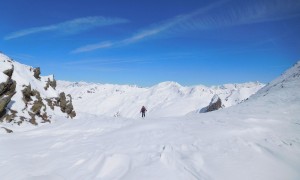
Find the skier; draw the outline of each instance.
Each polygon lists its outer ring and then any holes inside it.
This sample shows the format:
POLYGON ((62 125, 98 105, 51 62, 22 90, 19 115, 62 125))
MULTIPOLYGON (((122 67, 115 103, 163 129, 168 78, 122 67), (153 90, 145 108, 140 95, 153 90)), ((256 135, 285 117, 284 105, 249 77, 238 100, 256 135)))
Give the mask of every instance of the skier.
POLYGON ((142 106, 140 113, 142 113, 142 118, 145 117, 145 112, 148 110, 144 107, 146 106, 142 106))

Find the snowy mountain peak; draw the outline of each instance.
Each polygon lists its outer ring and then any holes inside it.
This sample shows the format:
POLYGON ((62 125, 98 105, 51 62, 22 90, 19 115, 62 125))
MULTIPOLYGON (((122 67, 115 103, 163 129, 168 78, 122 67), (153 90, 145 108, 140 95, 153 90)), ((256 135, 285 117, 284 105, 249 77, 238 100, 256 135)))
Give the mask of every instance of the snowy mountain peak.
POLYGON ((164 88, 169 87, 182 87, 179 83, 172 81, 164 81, 166 82, 162 82, 156 85, 155 87, 160 87, 164 88))

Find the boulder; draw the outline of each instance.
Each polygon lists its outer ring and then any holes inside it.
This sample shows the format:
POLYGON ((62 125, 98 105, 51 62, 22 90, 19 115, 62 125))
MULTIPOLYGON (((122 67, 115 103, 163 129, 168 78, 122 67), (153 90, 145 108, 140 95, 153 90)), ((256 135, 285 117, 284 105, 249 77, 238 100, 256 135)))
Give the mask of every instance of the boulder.
POLYGON ((11 100, 11 99, 14 94, 10 94, 12 95, 7 95, 0 97, 0 115, 4 115, 6 110, 7 105, 8 105, 11 100))
POLYGON ((54 81, 50 81, 50 86, 54 89, 56 89, 57 83, 55 79, 52 80, 54 81))
POLYGON ((73 118, 74 117, 76 116, 76 112, 74 110, 72 103, 72 98, 70 94, 66 95, 68 96, 66 97, 64 92, 60 93, 58 102, 59 102, 60 107, 62 112, 67 113, 69 117, 73 118))
POLYGON ((13 64, 11 69, 8 69, 2 72, 5 74, 10 78, 11 78, 14 70, 14 67, 13 64))
POLYGON ((59 103, 61 110, 61 111, 65 113, 66 112, 66 108, 67 104, 66 97, 64 92, 61 92, 59 96, 59 103))
POLYGON ((38 67, 33 70, 34 74, 34 76, 35 78, 40 80, 41 79, 40 74, 41 74, 40 67, 38 67))
POLYGON ((40 114, 41 110, 41 109, 44 105, 42 101, 36 100, 35 100, 31 109, 31 111, 35 114, 40 114))
POLYGON ((209 112, 217 110, 223 107, 222 102, 219 96, 218 95, 214 95, 212 99, 211 100, 210 104, 208 106, 201 109, 200 112, 201 113, 209 112))
POLYGON ((32 101, 32 97, 31 99, 32 94, 31 85, 29 84, 30 85, 26 86, 25 87, 22 91, 23 96, 23 100, 26 104, 31 101, 32 101))
POLYGON ((55 79, 54 79, 51 81, 49 77, 45 87, 44 88, 46 91, 49 87, 50 85, 55 91, 57 84, 57 83, 55 79))
POLYGON ((14 69, 13 68, 11 69, 5 70, 3 73, 7 76, 7 80, 4 82, 0 83, 0 118, 1 118, 5 115, 6 111, 6 108, 9 103, 10 103, 11 99, 16 92, 15 93, 16 85, 16 81, 12 80, 11 78, 14 69))

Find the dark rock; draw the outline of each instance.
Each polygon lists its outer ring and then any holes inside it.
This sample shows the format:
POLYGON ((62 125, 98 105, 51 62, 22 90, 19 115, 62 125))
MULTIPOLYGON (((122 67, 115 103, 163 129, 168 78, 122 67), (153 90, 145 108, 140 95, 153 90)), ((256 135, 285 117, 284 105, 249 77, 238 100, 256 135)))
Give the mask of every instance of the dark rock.
POLYGON ((76 112, 74 111, 73 111, 68 115, 72 118, 74 118, 76 116, 76 112))
POLYGON ((39 116, 45 121, 43 122, 47 122, 51 123, 51 121, 50 121, 48 116, 46 112, 44 113, 42 114, 44 115, 39 116))
POLYGON ((11 77, 13 73, 14 69, 12 66, 12 69, 5 70, 3 73, 7 75, 8 77, 6 81, 7 82, 4 82, 0 83, 0 118, 4 116, 6 113, 6 108, 9 103, 10 103, 11 99, 16 92, 15 93, 16 85, 16 81, 12 80, 11 77))
POLYGON ((49 106, 53 111, 54 109, 55 103, 53 99, 46 99, 48 107, 49 106))
POLYGON ((12 87, 13 82, 8 76, 8 79, 4 82, 0 83, 0 96, 4 94, 8 91, 9 88, 10 90, 11 85, 12 87))
POLYGON ((1 113, 0 111, 0 123, 3 122, 4 119, 6 115, 6 109, 4 109, 4 111, 3 109, 1 113))
POLYGON ((40 73, 41 75, 40 67, 38 67, 33 70, 34 74, 34 77, 39 80, 40 80, 40 73))
POLYGON ((72 103, 72 98, 70 94, 67 95, 67 96, 69 100, 67 100, 67 99, 64 92, 60 93, 58 102, 59 102, 60 107, 62 112, 67 113, 69 117, 73 118, 74 117, 76 116, 76 112, 74 110, 72 103))
POLYGON ((30 123, 34 125, 38 125, 35 118, 35 114, 34 114, 30 112, 28 112, 31 117, 29 121, 30 123))
POLYGON ((31 99, 32 93, 31 86, 30 83, 27 87, 26 85, 25 87, 22 91, 23 96, 23 100, 26 104, 31 101, 33 100, 31 99))
POLYGON ((54 89, 56 89, 57 83, 55 79, 52 80, 54 81, 50 81, 50 86, 54 89))
POLYGON ((17 111, 9 109, 9 111, 12 113, 10 114, 7 113, 5 118, 6 120, 6 122, 10 122, 14 120, 15 116, 16 118, 17 116, 16 117, 17 111))
POLYGON ((19 125, 25 121, 27 119, 23 116, 20 116, 20 121, 17 122, 18 126, 19 125))
POLYGON ((53 88, 54 90, 56 88, 57 84, 56 80, 54 78, 52 82, 48 77, 48 80, 45 87, 44 88, 46 91, 49 87, 49 86, 53 88))
POLYGON ((69 114, 73 111, 72 98, 70 94, 66 95, 69 97, 69 101, 67 101, 66 108, 66 113, 69 114))
POLYGON ((64 92, 62 92, 61 94, 60 92, 59 98, 59 102, 61 110, 61 111, 65 113, 66 112, 66 108, 67 104, 66 97, 64 92))
POLYGON ((210 104, 208 106, 201 109, 200 112, 201 113, 209 112, 217 110, 223 107, 221 99, 217 96, 219 95, 214 95, 214 96, 211 100, 210 104))
POLYGON ((5 74, 10 78, 11 78, 14 71, 14 66, 12 66, 12 69, 8 69, 3 72, 5 74))
POLYGON ((6 91, 8 87, 8 81, 0 83, 0 95, 4 94, 6 91))
POLYGON ((210 104, 207 109, 207 112, 214 111, 220 109, 222 107, 222 103, 220 98, 218 98, 218 100, 214 103, 210 104))
POLYGON ((2 128, 6 130, 7 133, 13 133, 13 131, 7 128, 3 127, 2 128))
POLYGON ((17 93, 15 92, 16 88, 16 81, 12 80, 10 80, 9 84, 9 88, 8 88, 6 93, 4 94, 9 95, 17 93))
POLYGON ((67 114, 69 114, 73 111, 73 107, 72 103, 68 103, 66 106, 66 110, 65 110, 67 114))
POLYGON ((36 100, 36 102, 35 100, 31 109, 31 111, 35 114, 40 114, 41 110, 41 109, 44 105, 42 101, 36 100))
MULTIPOLYGON (((13 92, 13 94, 4 96, 0 98, 0 115, 1 113, 3 117, 3 113, 4 114, 6 113, 4 112, 6 108, 6 107, 9 103, 10 102, 12 97, 14 94, 13 92)), ((0 117, 1 119, 1 115, 0 117)))
POLYGON ((4 94, 4 95, 8 95, 13 94, 15 93, 16 85, 16 81, 12 80, 13 79, 8 79, 5 83, 1 83, 0 86, 0 96, 4 94), (1 84, 3 85, 1 88, 1 84))

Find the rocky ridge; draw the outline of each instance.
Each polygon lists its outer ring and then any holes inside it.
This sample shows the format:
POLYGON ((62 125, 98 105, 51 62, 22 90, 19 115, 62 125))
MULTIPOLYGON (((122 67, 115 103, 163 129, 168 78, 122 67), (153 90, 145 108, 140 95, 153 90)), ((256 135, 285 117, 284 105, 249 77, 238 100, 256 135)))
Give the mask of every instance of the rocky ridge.
POLYGON ((0 128, 9 133, 18 126, 22 126, 24 124, 31 124, 37 126, 43 123, 49 123, 53 120, 55 116, 64 116, 68 118, 74 118, 76 114, 72 104, 72 98, 70 94, 66 95, 63 92, 59 93, 56 89, 56 81, 53 75, 47 76, 41 76, 41 70, 39 67, 35 68, 18 63, 5 55, 0 53, 0 128))

